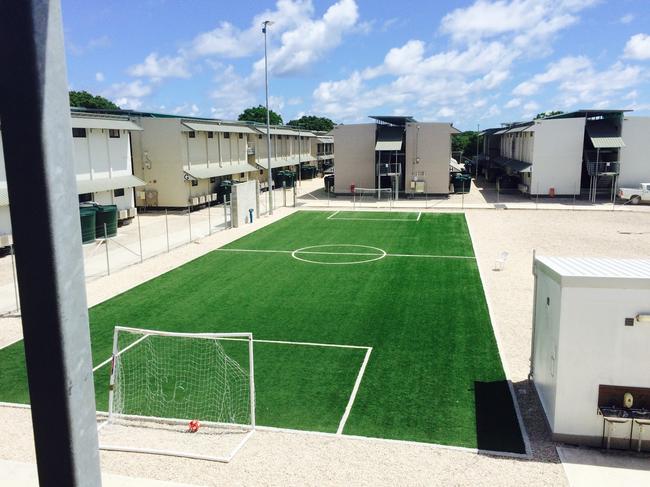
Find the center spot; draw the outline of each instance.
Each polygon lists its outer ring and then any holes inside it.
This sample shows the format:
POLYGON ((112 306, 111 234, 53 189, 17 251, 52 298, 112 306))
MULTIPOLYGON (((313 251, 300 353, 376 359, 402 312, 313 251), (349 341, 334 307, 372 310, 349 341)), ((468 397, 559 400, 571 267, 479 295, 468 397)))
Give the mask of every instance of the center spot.
POLYGON ((317 264, 336 265, 359 264, 376 261, 383 258, 388 254, 383 250, 376 247, 352 244, 327 244, 304 247, 293 251, 291 256, 296 259, 304 262, 317 264))

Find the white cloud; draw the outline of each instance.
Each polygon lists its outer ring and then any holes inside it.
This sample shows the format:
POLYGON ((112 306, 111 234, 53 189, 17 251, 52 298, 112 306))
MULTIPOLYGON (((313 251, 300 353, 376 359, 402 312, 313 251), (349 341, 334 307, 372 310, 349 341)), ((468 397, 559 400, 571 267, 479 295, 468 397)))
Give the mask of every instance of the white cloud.
POLYGON ((219 71, 215 79, 215 88, 210 95, 215 102, 215 106, 210 109, 213 117, 227 119, 235 119, 245 108, 255 104, 256 100, 255 91, 255 87, 251 86, 249 81, 236 73, 234 66, 228 65, 219 71))
POLYGON ((523 118, 531 118, 539 111, 540 107, 538 103, 533 101, 529 101, 523 105, 523 118))
POLYGON ((142 99, 152 93, 152 89, 151 86, 143 84, 142 80, 136 80, 131 82, 119 83, 112 84, 109 89, 102 93, 105 96, 111 99, 119 106, 123 108, 134 109, 134 110, 139 109, 142 105, 142 99))
POLYGON ((167 56, 159 57, 157 53, 153 52, 146 57, 143 63, 132 66, 128 70, 129 75, 139 77, 147 77, 153 80, 159 80, 165 78, 188 78, 190 75, 185 59, 181 56, 171 57, 167 56))
POLYGON ((67 42, 67 46, 70 53, 76 56, 80 56, 93 51, 99 49, 110 47, 111 43, 111 38, 105 35, 95 38, 91 39, 84 44, 80 45, 73 43, 75 42, 69 41, 67 42))
POLYGON ((437 117, 439 117, 444 118, 454 116, 455 112, 452 108, 445 106, 441 108, 440 108, 437 113, 437 117))
POLYGON ((171 110, 171 113, 177 115, 181 115, 196 116, 200 114, 200 108, 195 104, 184 103, 184 104, 177 106, 171 110))
POLYGON ((623 24, 628 24, 635 20, 635 15, 631 13, 629 13, 624 15, 619 18, 619 22, 623 24))
POLYGON ((515 108, 521 105, 521 99, 517 98, 514 98, 510 100, 505 104, 505 108, 515 108))
POLYGON ((629 59, 642 60, 650 59, 650 35, 640 33, 632 36, 628 41, 624 49, 624 57, 629 59))
POLYGON ((105 79, 105 77, 103 73, 101 72, 97 72, 96 71, 95 76, 96 81, 101 82, 103 82, 105 79))
POLYGON ((517 96, 529 96, 537 93, 542 85, 550 83, 569 77, 579 72, 591 69, 592 65, 590 60, 583 56, 568 56, 552 63, 547 66, 547 71, 536 75, 532 78, 517 85, 513 90, 513 94, 517 96))

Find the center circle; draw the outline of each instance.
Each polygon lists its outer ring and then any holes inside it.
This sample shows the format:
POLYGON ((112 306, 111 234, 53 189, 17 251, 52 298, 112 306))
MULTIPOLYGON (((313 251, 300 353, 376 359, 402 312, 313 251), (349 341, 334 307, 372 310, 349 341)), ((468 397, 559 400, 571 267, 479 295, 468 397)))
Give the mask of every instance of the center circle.
POLYGON ((327 244, 321 245, 309 246, 294 250, 291 254, 292 257, 300 261, 317 264, 330 265, 337 265, 360 264, 376 261, 384 258, 387 254, 384 250, 376 247, 352 244, 327 244), (331 262, 321 261, 307 257, 310 255, 333 256, 331 257, 339 256, 352 257, 350 261, 331 262))

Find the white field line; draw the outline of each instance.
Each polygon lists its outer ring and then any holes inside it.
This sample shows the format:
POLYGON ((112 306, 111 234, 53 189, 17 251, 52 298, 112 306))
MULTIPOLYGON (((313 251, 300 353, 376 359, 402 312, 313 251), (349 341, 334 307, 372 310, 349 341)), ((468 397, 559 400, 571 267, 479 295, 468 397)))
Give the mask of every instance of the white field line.
MULTIPOLYGON (((424 254, 393 254, 387 253, 386 257, 402 257, 425 258, 456 259, 477 259, 473 256, 458 256, 446 255, 424 254)), ((244 252, 261 253, 281 253, 290 254, 296 251, 278 250, 252 249, 220 248, 216 251, 244 252)), ((377 256, 382 254, 376 253, 337 252, 315 251, 300 251, 299 254, 310 254, 333 255, 342 255, 377 256)))
POLYGON ((333 218, 329 217, 328 219, 338 221, 338 220, 353 221, 378 221, 391 222, 398 221, 403 222, 401 221, 415 222, 419 219, 406 218, 408 219, 400 218, 373 218, 351 217, 333 218))
MULTIPOLYGON (((325 347, 335 348, 352 349, 372 350, 372 347, 355 345, 309 342, 303 342, 283 341, 275 340, 253 339, 253 342, 262 343, 293 345, 302 346, 325 347)), ((112 356, 93 368, 93 372, 94 372, 112 362, 112 356)), ((133 343, 120 352, 120 355, 141 341, 149 335, 146 335, 133 343)), ((244 338, 233 338, 223 337, 222 340, 239 341, 248 341, 244 338)), ((0 401, 0 407, 2 404, 0 401)))
MULTIPOLYGON (((414 441, 352 435, 348 435, 325 432, 307 430, 303 430, 256 425, 256 431, 264 431, 299 435, 318 436, 329 438, 334 438, 353 441, 357 440, 371 442, 408 445, 425 448, 448 450, 476 454, 483 454, 502 457, 526 459, 534 459, 531 451, 524 454, 480 449, 414 441)), ((25 404, 4 402, 0 402, 0 407, 23 409, 31 409, 30 404, 25 404)), ((98 416, 108 417, 107 411, 97 411, 98 416)))
POLYGON ((344 413, 339 424, 336 435, 341 435, 342 433, 350 413, 354 402, 362 379, 372 351, 371 347, 367 349, 362 365, 360 369, 349 400, 344 413))
POLYGON ((341 211, 339 210, 340 211, 336 211, 327 217, 328 220, 331 219, 341 211))
POLYGON ((421 210, 419 213, 418 211, 418 216, 416 220, 416 221, 420 221, 422 214, 421 210))

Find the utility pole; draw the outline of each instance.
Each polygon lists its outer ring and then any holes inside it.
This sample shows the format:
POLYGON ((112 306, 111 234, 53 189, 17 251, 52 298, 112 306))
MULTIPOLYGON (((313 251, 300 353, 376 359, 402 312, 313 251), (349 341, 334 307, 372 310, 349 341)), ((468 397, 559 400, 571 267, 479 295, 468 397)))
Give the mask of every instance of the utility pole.
POLYGON ((267 154, 268 186, 269 208, 269 215, 273 215, 273 185, 272 176, 271 153, 270 126, 269 98, 268 75, 267 43, 267 28, 274 22, 267 20, 262 23, 263 27, 262 32, 264 35, 264 55, 265 77, 266 110, 267 140, 267 154))

